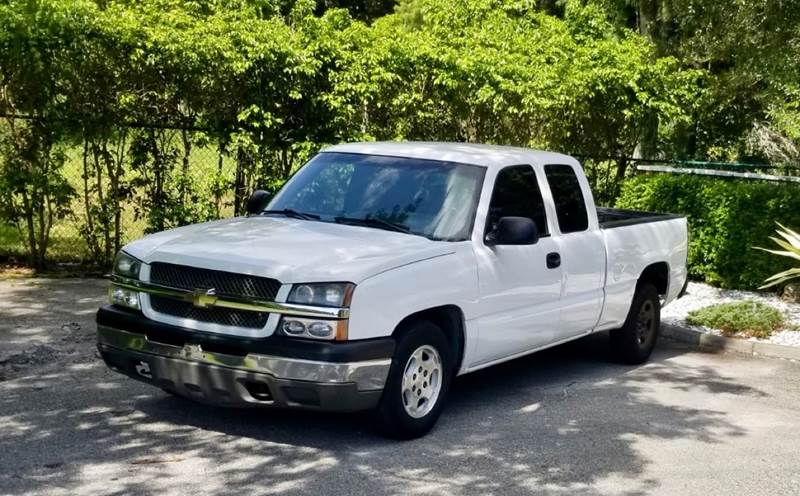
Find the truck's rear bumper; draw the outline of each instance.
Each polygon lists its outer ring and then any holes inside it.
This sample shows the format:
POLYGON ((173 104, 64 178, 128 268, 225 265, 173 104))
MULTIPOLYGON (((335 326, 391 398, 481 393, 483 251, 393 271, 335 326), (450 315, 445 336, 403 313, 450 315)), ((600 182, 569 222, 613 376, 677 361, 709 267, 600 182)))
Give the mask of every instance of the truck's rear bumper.
POLYGON ((145 332, 133 332, 104 325, 98 314, 98 348, 106 364, 112 369, 136 379, 201 402, 230 406, 254 406, 299 408, 332 411, 354 411, 374 408, 379 401, 391 363, 391 357, 373 357, 357 361, 327 361, 253 353, 229 354, 204 350, 201 344, 186 343, 182 346, 149 340, 145 332))

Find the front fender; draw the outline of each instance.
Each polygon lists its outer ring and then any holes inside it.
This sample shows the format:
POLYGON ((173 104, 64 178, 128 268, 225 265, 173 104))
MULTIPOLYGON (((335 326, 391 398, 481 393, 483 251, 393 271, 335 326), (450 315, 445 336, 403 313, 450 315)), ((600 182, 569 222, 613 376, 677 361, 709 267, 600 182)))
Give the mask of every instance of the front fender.
POLYGON ((391 335, 396 326, 408 315, 431 308, 446 305, 456 305, 462 309, 466 320, 470 320, 478 297, 478 285, 476 265, 473 252, 466 241, 459 246, 453 253, 436 257, 405 265, 373 276, 361 282, 355 290, 351 304, 349 331, 349 339, 366 339, 391 335))

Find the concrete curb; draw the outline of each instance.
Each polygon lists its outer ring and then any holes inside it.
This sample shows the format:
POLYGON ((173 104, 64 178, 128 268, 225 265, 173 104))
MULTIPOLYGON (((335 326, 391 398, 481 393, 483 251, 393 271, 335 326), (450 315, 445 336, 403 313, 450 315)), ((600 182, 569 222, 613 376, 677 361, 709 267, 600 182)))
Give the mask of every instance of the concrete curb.
POLYGON ((763 356, 800 361, 800 347, 786 346, 727 337, 704 333, 681 327, 665 324, 661 324, 661 336, 670 339, 695 346, 705 351, 719 352, 727 351, 756 356, 763 356))

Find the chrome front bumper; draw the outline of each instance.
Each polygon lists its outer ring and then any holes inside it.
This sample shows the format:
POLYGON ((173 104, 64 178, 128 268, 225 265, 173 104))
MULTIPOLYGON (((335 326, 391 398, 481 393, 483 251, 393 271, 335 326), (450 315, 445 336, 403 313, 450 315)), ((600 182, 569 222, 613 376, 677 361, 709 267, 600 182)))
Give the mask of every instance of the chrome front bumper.
POLYGON ((187 344, 182 347, 148 340, 145 335, 98 325, 98 348, 109 367, 137 379, 202 402, 235 406, 276 406, 345 411, 368 409, 376 406, 388 375, 391 359, 387 358, 345 363, 310 360, 255 354, 241 356, 205 351, 198 345, 187 344))

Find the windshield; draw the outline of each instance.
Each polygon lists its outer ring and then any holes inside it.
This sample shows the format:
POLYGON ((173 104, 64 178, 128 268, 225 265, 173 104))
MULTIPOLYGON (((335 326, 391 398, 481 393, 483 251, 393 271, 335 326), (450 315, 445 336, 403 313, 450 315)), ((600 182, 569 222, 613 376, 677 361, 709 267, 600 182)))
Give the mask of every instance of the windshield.
POLYGON ((347 223, 382 229, 389 229, 420 235, 434 240, 457 241, 469 238, 485 170, 480 167, 439 161, 371 155, 326 152, 316 156, 292 177, 268 206, 269 211, 289 210, 317 217, 323 221, 347 223))

